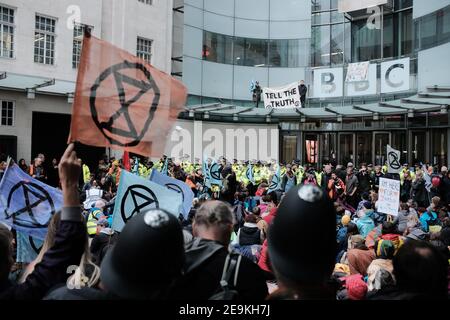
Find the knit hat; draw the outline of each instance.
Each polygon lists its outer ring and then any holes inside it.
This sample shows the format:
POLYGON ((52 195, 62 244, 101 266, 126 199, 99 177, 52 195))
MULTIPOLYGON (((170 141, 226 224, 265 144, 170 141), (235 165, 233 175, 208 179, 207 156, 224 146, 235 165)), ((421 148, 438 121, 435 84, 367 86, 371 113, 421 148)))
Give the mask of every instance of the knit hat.
POLYGON ((364 299, 368 289, 366 284, 363 280, 361 275, 360 274, 357 274, 346 277, 345 281, 346 283, 345 284, 347 291, 348 298, 351 300, 362 300, 364 299))
POLYGON ((343 226, 347 226, 349 224, 351 220, 350 216, 346 215, 344 215, 341 220, 341 222, 343 226))
POLYGON ((364 201, 363 205, 365 209, 372 209, 372 205, 371 202, 367 201, 364 201))
POLYGON ((293 188, 286 194, 280 205, 268 233, 268 244, 269 256, 276 272, 288 280, 310 284, 324 283, 330 277, 334 267, 336 248, 336 214, 333 204, 322 190, 312 185, 305 185, 293 188), (320 237, 317 237, 315 226, 320 226, 320 237), (305 245, 315 238, 313 246, 305 245))

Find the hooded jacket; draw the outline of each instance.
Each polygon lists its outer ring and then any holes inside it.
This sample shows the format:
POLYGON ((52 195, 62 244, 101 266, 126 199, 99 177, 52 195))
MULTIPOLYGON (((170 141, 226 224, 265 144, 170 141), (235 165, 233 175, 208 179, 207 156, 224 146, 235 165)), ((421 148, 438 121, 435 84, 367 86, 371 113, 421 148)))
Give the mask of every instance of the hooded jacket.
POLYGON ((398 214, 394 221, 394 224, 397 225, 397 228, 399 232, 403 234, 407 228, 407 224, 409 217, 414 215, 414 213, 413 213, 408 210, 400 210, 398 214))
MULTIPOLYGON (((176 282, 169 299, 172 300, 180 300, 203 301, 208 299, 218 291, 223 269, 226 258, 229 252, 227 248, 218 242, 210 240, 196 238, 195 240, 186 246, 186 252, 185 273, 183 277, 176 282)), ((243 256, 240 264, 236 289, 239 294, 239 299, 243 301, 249 300, 252 301, 265 299, 268 293, 267 287, 263 272, 253 262, 243 256)))
POLYGON ((372 231, 375 227, 374 221, 369 217, 367 215, 363 217, 358 219, 356 223, 359 232, 365 239, 371 230, 372 231))

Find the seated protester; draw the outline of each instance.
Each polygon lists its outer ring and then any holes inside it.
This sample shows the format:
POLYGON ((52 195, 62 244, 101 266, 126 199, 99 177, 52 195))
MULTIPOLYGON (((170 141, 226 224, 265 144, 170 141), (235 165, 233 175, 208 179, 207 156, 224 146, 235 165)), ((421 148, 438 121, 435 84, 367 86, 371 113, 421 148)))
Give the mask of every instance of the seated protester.
POLYGON ((96 235, 97 231, 97 222, 101 219, 105 217, 103 210, 104 210, 105 204, 106 206, 105 201, 101 200, 97 200, 94 205, 89 211, 86 224, 88 233, 90 237, 94 237, 96 235))
MULTIPOLYGON (((426 232, 439 232, 440 230, 440 225, 441 223, 438 217, 438 215, 436 211, 436 206, 433 204, 429 206, 429 207, 420 217, 420 222, 422 226, 423 231, 426 232)), ((434 199, 438 197, 433 198, 434 199)))
POLYGON ((266 183, 264 182, 259 185, 255 194, 255 196, 260 197, 262 197, 267 190, 267 188, 270 186, 266 183))
POLYGON ((361 196, 361 201, 359 202, 357 207, 356 210, 358 212, 363 209, 365 208, 365 204, 370 201, 369 193, 368 192, 364 192, 361 196))
POLYGON ((406 230, 408 226, 407 225, 408 221, 410 220, 409 216, 415 214, 408 209, 410 209, 408 204, 403 202, 401 203, 400 204, 400 210, 396 218, 395 218, 393 223, 397 226, 397 229, 399 233, 403 234, 406 230))
POLYGON ((351 247, 350 242, 351 237, 359 233, 358 230, 357 226, 353 222, 349 222, 346 228, 346 233, 345 238, 340 238, 338 235, 338 242, 337 240, 338 246, 338 251, 339 249, 336 259, 336 263, 340 263, 341 261, 345 261, 347 260, 346 256, 347 250, 351 247))
POLYGON ((279 200, 277 193, 274 191, 269 194, 270 198, 270 202, 268 206, 268 208, 269 214, 263 218, 268 225, 270 225, 272 220, 276 216, 277 212, 277 208, 279 203, 278 198, 279 200))
POLYGON ((373 260, 369 266, 367 270, 368 280, 368 292, 382 290, 384 286, 389 285, 394 285, 393 266, 392 260, 394 256, 395 251, 395 247, 392 241, 386 240, 382 240, 379 246, 376 251, 376 255, 377 259, 373 260), (387 272, 387 274, 382 272, 383 271, 387 272))
POLYGON ((358 217, 359 217, 356 222, 359 232, 360 235, 364 238, 368 235, 370 231, 372 231, 375 227, 374 221, 369 217, 368 213, 374 212, 371 210, 371 204, 369 203, 365 203, 364 205, 364 209, 358 212, 358 217))
POLYGON ((375 252, 367 248, 365 244, 365 239, 360 235, 353 235, 350 240, 351 246, 347 253, 348 264, 350 269, 350 274, 360 274, 366 277, 368 267, 371 263, 376 257, 375 252))
POLYGON ((256 208, 253 208, 253 215, 257 216, 256 217, 256 224, 259 229, 260 229, 262 238, 263 238, 263 241, 267 238, 268 228, 269 227, 267 223, 264 219, 261 218, 260 214, 260 210, 258 207, 254 207, 256 208))
POLYGON ((257 223, 257 216, 252 214, 248 214, 245 218, 245 222, 243 226, 238 230, 237 237, 237 245, 242 246, 261 245, 264 241, 264 236, 260 229, 258 228, 257 223))
POLYGON ((61 212, 61 220, 55 235, 54 243, 44 255, 41 262, 35 265, 33 272, 31 272, 23 283, 15 285, 9 282, 8 277, 13 262, 12 255, 12 238, 11 234, 7 228, 0 227, 0 300, 38 300, 42 299, 49 289, 58 284, 65 282, 68 276, 67 268, 72 265, 78 265, 80 261, 86 241, 86 228, 83 222, 80 210, 80 203, 78 189, 78 182, 81 172, 81 166, 75 151, 74 151, 74 145, 70 144, 61 159, 58 170, 63 194, 63 208, 61 212))
POLYGON ((378 202, 374 202, 376 203, 371 203, 374 209, 369 210, 368 215, 373 221, 374 221, 375 225, 379 225, 386 221, 387 217, 387 215, 382 213, 380 213, 376 210, 378 210, 378 202))
POLYGON ((270 196, 266 194, 264 194, 261 198, 259 206, 258 204, 258 209, 259 207, 261 213, 261 217, 263 218, 269 214, 268 209, 268 208, 270 201, 270 196))
POLYGON ((409 240, 399 250, 393 259, 394 274, 396 282, 395 287, 387 292, 383 292, 369 298, 372 300, 447 300, 448 294, 447 290, 448 261, 433 245, 424 241, 409 240))
POLYGON ((329 282, 335 265, 336 243, 336 224, 335 219, 336 213, 332 203, 322 189, 311 185, 304 185, 292 189, 286 195, 280 205, 278 213, 269 229, 268 240, 268 247, 270 259, 276 276, 279 289, 268 298, 273 300, 280 299, 313 300, 322 299, 335 300, 336 290, 329 282), (298 245, 310 243, 311 239, 315 239, 312 244, 299 247, 298 245), (316 226, 320 226, 320 236, 317 236, 316 226))
POLYGON ((374 245, 375 250, 380 250, 380 246, 384 240, 387 240, 392 242, 395 248, 395 250, 394 254, 396 254, 399 249, 403 244, 404 242, 403 238, 399 235, 396 227, 394 223, 386 221, 382 224, 381 233, 381 237, 376 241, 375 242, 375 247, 374 245))
POLYGON ((338 245, 337 244, 338 253, 342 250, 346 249, 347 247, 348 242, 347 235, 347 227, 351 222, 351 218, 347 215, 343 215, 341 219, 341 223, 338 227, 336 240, 338 245))
MULTIPOLYGON (((193 234, 195 238, 193 242, 186 246, 186 260, 184 276, 176 282, 169 299, 176 300, 207 300, 219 291, 221 287, 220 284, 225 263, 229 254, 228 248, 233 227, 234 221, 230 206, 223 202, 217 201, 210 201, 203 204, 197 211, 193 224, 193 234), (196 287, 196 291, 191 289, 196 287)), ((267 287, 263 273, 253 262, 242 256, 238 271, 237 283, 235 289, 238 293, 238 299, 242 301, 251 300, 263 300, 267 295, 267 287)))
POLYGON ((109 222, 105 219, 100 219, 97 224, 97 233, 92 240, 90 247, 90 251, 92 255, 94 263, 96 263, 99 267, 103 258, 103 254, 106 252, 105 247, 114 245, 116 239, 114 231, 109 226, 109 222))
POLYGON ((337 300, 364 300, 366 296, 368 289, 367 285, 360 274, 356 274, 345 277, 341 279, 344 284, 344 289, 340 291, 337 295, 337 300))

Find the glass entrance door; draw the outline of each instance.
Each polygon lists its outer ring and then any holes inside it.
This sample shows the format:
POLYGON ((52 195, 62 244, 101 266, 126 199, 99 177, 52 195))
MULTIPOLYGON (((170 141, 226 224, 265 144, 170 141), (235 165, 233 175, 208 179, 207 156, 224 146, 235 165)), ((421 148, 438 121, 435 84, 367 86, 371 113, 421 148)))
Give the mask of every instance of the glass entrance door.
POLYGON ((390 142, 391 137, 390 133, 382 132, 374 132, 374 141, 373 139, 374 147, 373 146, 374 154, 374 165, 378 165, 382 166, 384 165, 386 160, 387 160, 387 145, 391 143, 390 142))
POLYGON ((349 162, 354 162, 355 139, 355 134, 349 133, 340 133, 339 136, 339 161, 338 163, 346 167, 349 162))
POLYGON ((422 131, 416 131, 411 133, 411 158, 414 164, 423 162, 424 163, 428 161, 428 160, 426 156, 426 132, 422 131))
POLYGON ((357 156, 356 163, 357 166, 361 166, 362 163, 365 163, 367 165, 371 163, 372 161, 372 133, 357 133, 357 147, 356 152, 357 156))
POLYGON ((308 164, 312 165, 316 165, 318 164, 319 152, 319 138, 317 134, 305 134, 305 163, 308 164))
POLYGON ((293 161, 293 160, 297 158, 297 136, 283 136, 283 144, 282 161, 285 163, 289 163, 293 161))

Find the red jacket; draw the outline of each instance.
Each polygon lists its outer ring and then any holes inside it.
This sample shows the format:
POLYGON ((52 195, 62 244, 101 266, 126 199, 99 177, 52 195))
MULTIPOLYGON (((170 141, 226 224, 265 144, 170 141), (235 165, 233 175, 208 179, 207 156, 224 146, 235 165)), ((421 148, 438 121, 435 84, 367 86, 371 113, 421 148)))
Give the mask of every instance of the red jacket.
POLYGON ((273 207, 267 216, 263 218, 267 223, 269 225, 270 225, 274 217, 275 217, 277 212, 277 208, 275 207, 274 209, 273 207))
POLYGON ((267 272, 272 273, 271 267, 270 266, 270 262, 268 254, 268 246, 267 239, 266 239, 263 244, 261 250, 260 257, 258 262, 258 266, 263 270, 267 272))

